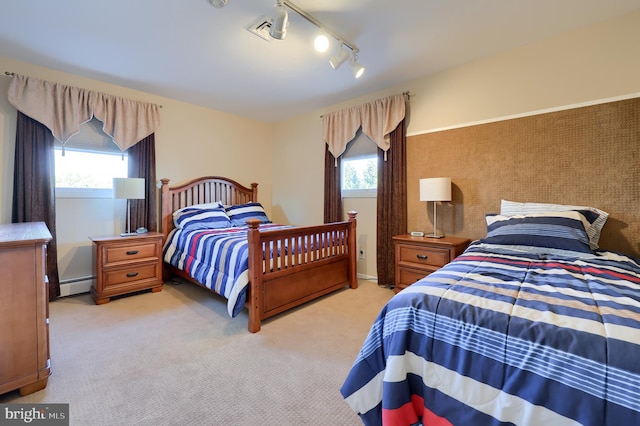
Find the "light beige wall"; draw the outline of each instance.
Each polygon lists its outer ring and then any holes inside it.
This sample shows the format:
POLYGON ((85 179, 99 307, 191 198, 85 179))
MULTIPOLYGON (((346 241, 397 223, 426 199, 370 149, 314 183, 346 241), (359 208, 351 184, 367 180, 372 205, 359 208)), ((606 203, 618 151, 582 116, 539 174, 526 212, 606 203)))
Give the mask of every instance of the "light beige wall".
MULTIPOLYGON (((285 212, 294 211, 298 217, 322 219, 321 203, 322 191, 323 145, 319 115, 408 90, 411 94, 408 134, 417 134, 440 129, 520 115, 585 103, 594 103, 611 98, 633 97, 640 95, 640 55, 638 55, 637 42, 640 38, 640 11, 555 37, 431 76, 419 79, 324 109, 310 114, 280 122, 275 127, 273 175, 274 182, 273 203, 285 212), (292 196, 282 189, 280 183, 302 178, 319 180, 307 183, 307 190, 292 196), (305 158, 304 174, 300 175, 301 166, 293 162, 291 158, 305 158), (310 155, 320 155, 314 160, 310 155)), ((375 241, 375 226, 364 226, 359 222, 359 240, 375 241)), ((375 262, 369 262, 364 274, 376 276, 375 262)), ((364 203, 359 210, 360 215, 374 214, 364 203)), ((409 218, 422 212, 409 211, 409 218)), ((367 255, 370 259, 372 253, 369 248, 367 255)), ((411 192, 408 197, 419 197, 411 192)))
MULTIPOLYGON (((9 71, 41 79, 162 105, 160 126, 156 132, 157 179, 166 177, 176 184, 198 176, 217 175, 230 177, 246 185, 255 182, 259 182, 259 201, 263 203, 267 213, 271 214, 272 172, 272 125, 106 83, 16 61, 0 55, 0 72, 9 71)), ((108 234, 121 231, 125 213, 122 200, 61 200, 58 207, 57 220, 59 259, 61 279, 89 276, 92 272, 89 236, 108 234)), ((0 223, 10 223, 11 211, 16 112, 5 96, 0 96, 0 223)), ((6 95, 11 79, 0 74, 0 92, 6 95)))

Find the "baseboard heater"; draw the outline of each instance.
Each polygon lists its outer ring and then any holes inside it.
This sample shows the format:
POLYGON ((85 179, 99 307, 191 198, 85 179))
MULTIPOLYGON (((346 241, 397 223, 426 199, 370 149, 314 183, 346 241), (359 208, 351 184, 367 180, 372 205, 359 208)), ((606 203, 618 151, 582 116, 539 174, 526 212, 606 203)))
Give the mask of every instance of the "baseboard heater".
POLYGON ((85 293, 88 293, 95 279, 95 276, 86 276, 84 277, 70 278, 68 279, 60 280, 60 297, 68 296, 85 293))

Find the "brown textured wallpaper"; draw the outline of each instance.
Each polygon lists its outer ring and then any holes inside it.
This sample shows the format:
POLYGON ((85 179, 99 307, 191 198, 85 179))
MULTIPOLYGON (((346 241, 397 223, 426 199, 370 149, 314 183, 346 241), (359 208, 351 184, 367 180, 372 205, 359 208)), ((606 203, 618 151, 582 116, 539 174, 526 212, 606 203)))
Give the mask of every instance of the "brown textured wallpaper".
POLYGON ((472 126, 412 136, 407 138, 408 172, 408 230, 433 231, 433 204, 419 201, 419 179, 429 177, 452 177, 452 203, 438 203, 438 229, 447 235, 477 239, 486 236, 485 213, 499 213, 501 199, 520 201, 583 205, 597 207, 610 214, 600 240, 600 248, 620 251, 640 258, 640 98, 625 100, 472 126))

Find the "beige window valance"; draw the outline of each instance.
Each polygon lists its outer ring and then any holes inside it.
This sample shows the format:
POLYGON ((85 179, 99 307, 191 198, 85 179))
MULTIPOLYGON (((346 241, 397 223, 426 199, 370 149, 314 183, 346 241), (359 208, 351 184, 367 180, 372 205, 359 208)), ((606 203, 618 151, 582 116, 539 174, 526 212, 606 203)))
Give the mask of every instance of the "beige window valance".
POLYGON ((345 151, 347 145, 355 136, 358 129, 362 126, 362 133, 366 134, 379 148, 386 152, 390 148, 389 135, 398 125, 404 119, 406 111, 404 94, 399 94, 376 100, 359 106, 348 108, 344 110, 330 113, 323 116, 323 133, 324 141, 329 145, 329 150, 336 159, 345 151))
POLYGON ((68 139, 79 131, 80 125, 95 117, 103 123, 103 130, 110 136, 123 152, 154 132, 159 125, 159 105, 130 100, 115 96, 27 77, 15 74, 8 90, 8 101, 21 112, 48 127, 56 138, 64 145, 68 139))

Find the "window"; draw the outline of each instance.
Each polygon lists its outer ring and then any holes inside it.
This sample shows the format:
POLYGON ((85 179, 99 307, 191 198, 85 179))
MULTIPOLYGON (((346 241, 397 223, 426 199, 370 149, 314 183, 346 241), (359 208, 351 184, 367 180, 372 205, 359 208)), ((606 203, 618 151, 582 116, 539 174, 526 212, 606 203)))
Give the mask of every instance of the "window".
POLYGON ((127 177, 128 171, 128 157, 122 153, 117 145, 102 130, 102 124, 98 119, 94 119, 82 125, 79 133, 73 136, 65 145, 64 154, 61 146, 55 146, 55 175, 56 197, 63 198, 112 198, 112 178, 117 177, 127 177))
POLYGON ((348 144, 346 149, 342 156, 341 185, 342 197, 377 197, 377 181, 378 163, 377 154, 378 148, 370 139, 359 130, 354 139, 348 144))
POLYGON ((342 162, 341 180, 343 197, 375 197, 377 194, 377 156, 370 156, 344 159, 342 162))

